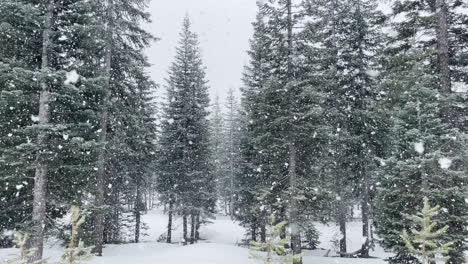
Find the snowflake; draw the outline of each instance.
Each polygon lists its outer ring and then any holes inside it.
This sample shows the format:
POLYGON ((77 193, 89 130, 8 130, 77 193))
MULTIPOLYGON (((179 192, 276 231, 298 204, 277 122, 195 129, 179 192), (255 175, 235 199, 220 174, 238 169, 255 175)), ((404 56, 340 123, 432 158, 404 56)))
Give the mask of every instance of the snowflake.
POLYGON ((66 79, 64 83, 65 84, 74 84, 78 82, 80 76, 79 75, 76 71, 77 70, 73 70, 71 71, 66 73, 66 79))
POLYGON ((443 157, 438 160, 440 167, 440 168, 445 169, 451 168, 450 167, 452 163, 452 160, 451 160, 447 158, 443 157))
POLYGON ((424 143, 422 142, 416 142, 418 143, 414 143, 414 147, 415 151, 419 153, 419 154, 423 154, 425 149, 424 147, 424 143))

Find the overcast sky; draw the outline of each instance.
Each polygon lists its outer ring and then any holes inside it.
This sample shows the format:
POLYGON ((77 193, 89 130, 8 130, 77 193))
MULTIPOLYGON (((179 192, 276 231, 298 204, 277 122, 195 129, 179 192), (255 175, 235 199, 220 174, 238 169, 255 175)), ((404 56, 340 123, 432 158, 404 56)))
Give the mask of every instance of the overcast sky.
POLYGON ((248 61, 246 52, 250 46, 248 41, 252 35, 252 28, 251 23, 255 20, 256 8, 256 0, 170 0, 166 1, 152 0, 149 9, 153 22, 149 29, 153 35, 162 39, 153 44, 148 51, 149 60, 153 65, 151 69, 151 75, 156 82, 161 85, 160 91, 164 89, 165 82, 164 80, 167 76, 167 70, 173 59, 183 19, 187 13, 192 19, 193 29, 199 36, 204 62, 207 69, 207 76, 212 97, 217 96, 224 98, 229 87, 238 89, 241 84, 241 78, 243 67, 248 61))

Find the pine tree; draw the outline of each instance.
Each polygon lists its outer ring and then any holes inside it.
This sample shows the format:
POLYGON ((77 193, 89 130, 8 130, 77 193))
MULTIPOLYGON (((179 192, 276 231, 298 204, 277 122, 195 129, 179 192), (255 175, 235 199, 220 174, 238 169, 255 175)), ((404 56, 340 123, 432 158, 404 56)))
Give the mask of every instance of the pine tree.
POLYGON ((406 248, 413 254, 419 257, 423 264, 430 264, 440 260, 439 255, 443 254, 447 254, 450 250, 451 243, 443 243, 443 238, 442 237, 446 232, 449 227, 447 225, 441 228, 435 229, 438 225, 437 220, 433 218, 438 215, 440 208, 439 206, 431 207, 427 198, 423 198, 424 204, 422 210, 415 215, 405 215, 416 227, 411 229, 411 234, 405 229, 401 235, 405 243, 406 248))
POLYGON ((225 147, 223 148, 225 151, 225 162, 227 165, 225 177, 222 180, 222 184, 226 199, 229 204, 229 214, 232 218, 235 214, 234 197, 236 192, 235 187, 235 177, 238 173, 239 151, 239 138, 240 140, 239 127, 240 123, 239 116, 239 111, 236 99, 234 95, 234 89, 229 89, 225 105, 226 110, 225 119, 225 128, 224 132, 225 136, 225 147))
POLYGON ((72 219, 72 233, 69 245, 65 250, 65 252, 62 258, 63 264, 78 264, 83 262, 81 261, 86 261, 92 258, 93 255, 91 253, 92 247, 84 247, 83 242, 78 239, 78 233, 79 235, 81 225, 85 223, 85 216, 81 215, 80 207, 76 206, 72 206, 71 210, 72 216, 71 221, 72 219))
MULTIPOLYGON (((303 62, 299 52, 300 40, 293 29, 300 21, 300 11, 293 11, 293 4, 289 1, 272 1, 259 6, 260 10, 258 14, 252 46, 250 67, 246 67, 245 86, 243 90, 244 126, 246 131, 241 145, 244 175, 239 176, 238 181, 242 184, 239 188, 239 204, 252 203, 253 207, 242 212, 238 218, 251 224, 252 239, 256 236, 258 226, 262 227, 262 241, 265 237, 265 220, 267 215, 275 215, 279 222, 289 218, 288 223, 291 227, 291 243, 295 253, 300 255, 302 226, 309 226, 304 223, 318 217, 317 208, 323 206, 321 202, 308 203, 309 199, 323 198, 319 177, 315 177, 318 173, 318 157, 310 154, 323 147, 325 127, 321 124, 322 109, 320 105, 323 95, 315 88, 316 83, 309 74, 309 70, 301 66, 303 62), (299 210, 304 213, 299 215, 299 210)), ((282 238, 287 234, 283 229, 282 238)), ((294 263, 301 263, 298 258, 294 263)))
POLYGON ((257 241, 257 229, 261 229, 261 241, 265 243, 266 235, 266 225, 267 219, 265 219, 266 210, 264 202, 258 199, 258 192, 262 187, 263 183, 260 179, 262 169, 259 158, 259 151, 256 147, 255 137, 260 133, 260 115, 258 108, 260 105, 259 95, 262 90, 267 78, 269 70, 268 58, 269 54, 269 49, 266 25, 264 19, 266 15, 263 9, 259 9, 256 20, 253 24, 254 30, 254 34, 250 44, 251 48, 248 52, 250 57, 249 65, 245 67, 243 81, 245 86, 241 89, 242 95, 241 102, 242 108, 240 121, 241 125, 240 152, 240 166, 235 182, 237 193, 236 191, 235 207, 238 208, 235 218, 244 226, 250 230, 252 241, 257 241))
POLYGON ((148 172, 143 168, 150 163, 145 164, 141 157, 150 158, 154 148, 150 133, 154 131, 151 116, 153 111, 148 94, 154 86, 144 72, 148 66, 147 59, 143 53, 143 49, 154 39, 151 35, 141 28, 141 24, 149 21, 149 14, 145 12, 147 1, 130 1, 110 0, 101 4, 102 11, 99 17, 104 28, 104 51, 101 57, 104 62, 99 69, 103 83, 102 89, 96 91, 99 95, 99 103, 96 110, 98 117, 96 133, 98 144, 95 169, 96 177, 94 192, 95 198, 94 206, 96 211, 94 218, 95 254, 102 255, 103 244, 111 237, 115 237, 120 227, 118 222, 114 222, 122 212, 121 195, 127 194, 131 203, 137 207, 135 214, 136 228, 135 240, 138 240, 139 215, 141 211, 141 187, 148 172), (110 196, 106 195, 106 189, 119 181, 123 187, 127 181, 132 184, 125 185, 131 189, 118 190, 110 196), (134 163, 129 157, 140 159, 134 163), (129 22, 136 26, 128 27, 129 22), (113 148, 119 151, 110 152, 113 148), (113 226, 110 232, 108 226, 113 226), (125 178, 130 175, 130 179, 125 178))
MULTIPOLYGON (((6 43, 13 37, 33 44, 15 46, 15 52, 12 57, 6 49, 2 59, 3 71, 1 75, 10 85, 10 89, 2 86, 2 108, 18 111, 19 115, 14 118, 21 121, 13 123, 13 117, 7 115, 1 124, 11 124, 4 133, 8 135, 15 135, 16 141, 10 141, 6 152, 2 152, 2 156, 6 161, 2 167, 2 173, 12 169, 13 175, 18 175, 14 181, 2 175, 2 183, 8 186, 10 182, 16 185, 17 197, 30 197, 36 192, 36 206, 40 198, 42 207, 35 206, 32 223, 29 217, 21 217, 29 213, 35 202, 25 199, 4 200, 6 206, 5 211, 10 211, 3 223, 9 223, 10 227, 22 228, 26 231, 33 229, 30 240, 24 247, 40 247, 42 236, 49 223, 44 221, 38 229, 39 218, 45 219, 46 214, 52 219, 63 215, 66 211, 67 203, 78 200, 82 193, 77 189, 84 186, 86 171, 86 152, 91 149, 86 132, 90 130, 85 120, 92 120, 80 103, 86 101, 85 91, 77 88, 84 82, 77 71, 89 78, 85 70, 89 68, 83 56, 93 57, 88 52, 79 52, 86 42, 94 37, 94 31, 80 26, 84 24, 92 25, 95 20, 84 14, 91 9, 92 4, 77 0, 72 4, 68 1, 40 3, 17 1, 13 2, 5 1, 2 10, 14 15, 2 16, 2 24, 8 28, 1 37, 1 41, 6 43), (16 68, 21 72, 29 72, 31 80, 29 87, 15 84, 24 83, 24 75, 7 73, 16 68), (21 15, 30 17, 28 29, 25 30, 21 15), (38 177, 36 182, 28 180, 35 169, 38 177), (12 105, 13 100, 22 102, 21 107, 15 110, 16 106, 12 105), (50 21, 44 19, 44 15, 53 11, 52 17, 48 17, 50 21), (76 36, 83 36, 82 41, 76 41, 76 36), (41 184, 41 180, 47 179, 48 184, 41 184), (37 97, 39 90, 42 90, 42 96, 37 97), (22 210, 15 210, 16 206, 21 206, 22 210), (47 27, 48 34, 42 34, 47 27), (18 217, 22 220, 10 221, 18 217), (22 12, 9 12, 16 9, 22 12), (38 160, 32 158, 39 155, 38 160), (47 197, 40 193, 48 193, 47 197), (46 22, 51 24, 44 27, 46 22), (22 64, 31 59, 28 63, 22 64)), ((34 258, 39 259, 42 251, 38 250, 34 258)), ((96 82, 90 81, 86 83, 91 87, 96 82)), ((87 45, 94 45, 91 40, 87 45)))
POLYGON ((357 1, 309 1, 307 8, 308 14, 314 17, 313 22, 308 23, 308 28, 305 32, 308 41, 314 44, 308 44, 313 48, 307 48, 312 59, 311 63, 316 70, 316 77, 325 89, 323 92, 327 94, 326 104, 328 111, 327 115, 334 129, 330 138, 331 147, 329 155, 335 165, 331 169, 332 179, 335 183, 335 192, 339 198, 336 203, 338 220, 343 237, 340 243, 341 252, 346 252, 346 220, 348 208, 353 197, 357 196, 361 204, 363 223, 363 236, 367 237, 365 249, 361 254, 367 257, 372 238, 372 224, 373 214, 372 191, 375 180, 371 177, 377 168, 376 160, 382 156, 385 143, 386 126, 385 117, 378 101, 380 96, 375 75, 378 71, 377 58, 381 41, 380 28, 383 21, 383 15, 377 11, 375 1, 357 1), (350 185, 354 187, 350 190, 344 190, 341 186, 350 185))
POLYGON ((223 204, 225 215, 229 214, 228 210, 229 208, 228 202, 229 203, 227 191, 225 183, 225 178, 227 173, 225 151, 225 132, 224 134, 225 124, 223 114, 219 101, 219 97, 216 97, 213 104, 212 109, 210 120, 211 128, 210 132, 211 136, 210 141, 210 149, 212 157, 213 163, 213 174, 215 175, 217 184, 217 192, 219 196, 219 201, 223 204))
POLYGON ((261 243, 253 241, 254 246, 250 253, 253 259, 262 260, 262 263, 267 264, 272 264, 276 263, 281 264, 288 264, 292 263, 297 260, 301 256, 292 256, 290 247, 289 249, 290 240, 287 238, 281 238, 281 234, 287 223, 283 222, 273 225, 276 221, 272 218, 267 229, 266 239, 265 242, 261 242, 261 243))
POLYGON ((395 230, 408 229, 410 223, 399 215, 397 211, 409 214, 415 208, 419 208, 419 203, 425 196, 445 209, 440 216, 441 224, 450 226, 444 240, 454 243, 449 255, 448 263, 463 263, 464 240, 467 218, 463 195, 467 179, 463 172, 465 171, 462 150, 465 146, 464 127, 458 118, 462 112, 457 106, 463 96, 459 93, 466 85, 466 81, 459 72, 467 66, 458 55, 463 50, 460 37, 468 30, 458 22, 467 18, 465 14, 459 13, 456 9, 464 4, 459 1, 437 1, 398 1, 393 4, 393 14, 396 18, 386 52, 387 58, 383 84, 389 95, 389 103, 394 119, 392 159, 387 162, 388 167, 381 183, 378 203, 379 235, 383 240, 383 246, 396 252, 395 263, 408 262, 413 258, 408 253, 400 236, 396 235, 395 230))
MULTIPOLYGON (((183 232, 184 244, 188 243, 189 238, 188 229, 188 218, 192 215, 192 241, 196 239, 199 227, 204 218, 214 212, 216 199, 214 175, 210 161, 208 112, 209 100, 204 69, 199 49, 197 35, 191 31, 191 22, 187 16, 184 21, 175 59, 169 70, 167 93, 167 104, 164 110, 164 117, 160 141, 161 153, 159 164, 161 171, 158 180, 158 188, 162 195, 163 202, 169 204, 169 222, 171 222, 173 211, 179 212, 183 219, 183 232)), ((168 242, 170 242, 170 234, 171 224, 168 224, 168 242)))
POLYGON ((14 255, 9 259, 5 260, 7 264, 28 264, 32 263, 37 264, 45 264, 48 263, 44 260, 40 260, 32 262, 29 260, 32 258, 37 254, 37 249, 31 248, 33 249, 30 249, 26 248, 26 243, 27 245, 29 239, 29 235, 27 234, 23 234, 19 232, 15 234, 15 238, 14 242, 19 249, 20 249, 20 253, 16 255, 14 255))

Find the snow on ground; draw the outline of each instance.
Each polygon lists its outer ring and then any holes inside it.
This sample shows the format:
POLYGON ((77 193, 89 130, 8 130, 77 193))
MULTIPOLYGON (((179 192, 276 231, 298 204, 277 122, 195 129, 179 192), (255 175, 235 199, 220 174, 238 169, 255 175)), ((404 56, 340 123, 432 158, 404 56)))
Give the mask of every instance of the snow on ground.
MULTIPOLYGON (((153 210, 144 216, 144 222, 149 225, 148 236, 144 237, 141 244, 107 245, 104 250, 103 257, 95 257, 88 264, 217 264, 252 264, 259 263, 249 259, 249 249, 236 246, 236 243, 245 238, 244 229, 225 216, 219 216, 209 225, 202 227, 201 232, 202 240, 198 244, 186 246, 175 244, 157 243, 156 241, 165 231, 168 217, 159 210, 153 210)), ((304 264, 382 264, 386 262, 381 259, 352 259, 346 258, 324 257, 326 250, 317 250, 312 252, 306 252, 304 258, 304 264)), ((334 250, 334 245, 331 241, 335 239, 338 230, 336 226, 320 225, 316 227, 321 233, 321 248, 334 250)), ((348 224, 349 229, 348 240, 349 246, 348 251, 353 251, 359 248, 361 241, 360 230, 361 224, 357 222, 352 222, 348 224)), ((54 263, 62 253, 62 249, 58 245, 53 245, 49 242, 44 254, 49 258, 49 263, 54 263)), ((181 241, 181 220, 177 218, 174 222, 174 241, 181 241)), ((8 255, 18 251, 14 249, 0 249, 0 264, 3 264, 8 255)), ((374 256, 384 257, 389 256, 377 247, 377 251, 370 253, 374 256)))

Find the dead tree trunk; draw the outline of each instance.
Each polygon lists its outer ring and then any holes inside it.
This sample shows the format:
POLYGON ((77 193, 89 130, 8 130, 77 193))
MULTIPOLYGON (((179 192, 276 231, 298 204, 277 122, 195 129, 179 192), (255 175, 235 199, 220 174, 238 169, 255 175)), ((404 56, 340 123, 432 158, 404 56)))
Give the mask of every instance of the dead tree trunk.
POLYGON ((107 156, 106 150, 107 136, 107 130, 109 119, 109 113, 108 106, 111 93, 110 89, 111 75, 111 66, 113 39, 113 19, 114 5, 113 0, 108 0, 106 39, 106 45, 105 66, 104 73, 107 78, 105 94, 102 103, 101 113, 99 125, 100 129, 99 141, 100 145, 98 156, 97 167, 96 184, 95 207, 98 209, 94 220, 95 236, 95 246, 93 251, 98 256, 102 256, 104 223, 104 214, 103 210, 104 202, 104 192, 106 160, 107 156))
MULTIPOLYGON (((30 237, 25 246, 25 249, 34 251, 34 254, 28 259, 28 263, 36 263, 42 259, 43 251, 44 229, 46 221, 47 190, 48 176, 48 167, 41 157, 42 153, 39 149, 36 158, 36 165, 34 181, 33 198, 32 224, 30 237)), ((43 34, 41 71, 42 75, 41 84, 41 89, 39 101, 39 125, 42 126, 48 125, 50 120, 50 104, 49 106, 50 89, 45 78, 49 70, 49 60, 48 51, 51 44, 50 33, 51 35, 52 20, 54 5, 54 0, 49 0, 47 4, 47 9, 43 34)), ((40 131, 37 137, 37 144, 40 150, 47 142, 48 136, 46 131, 40 131)))

